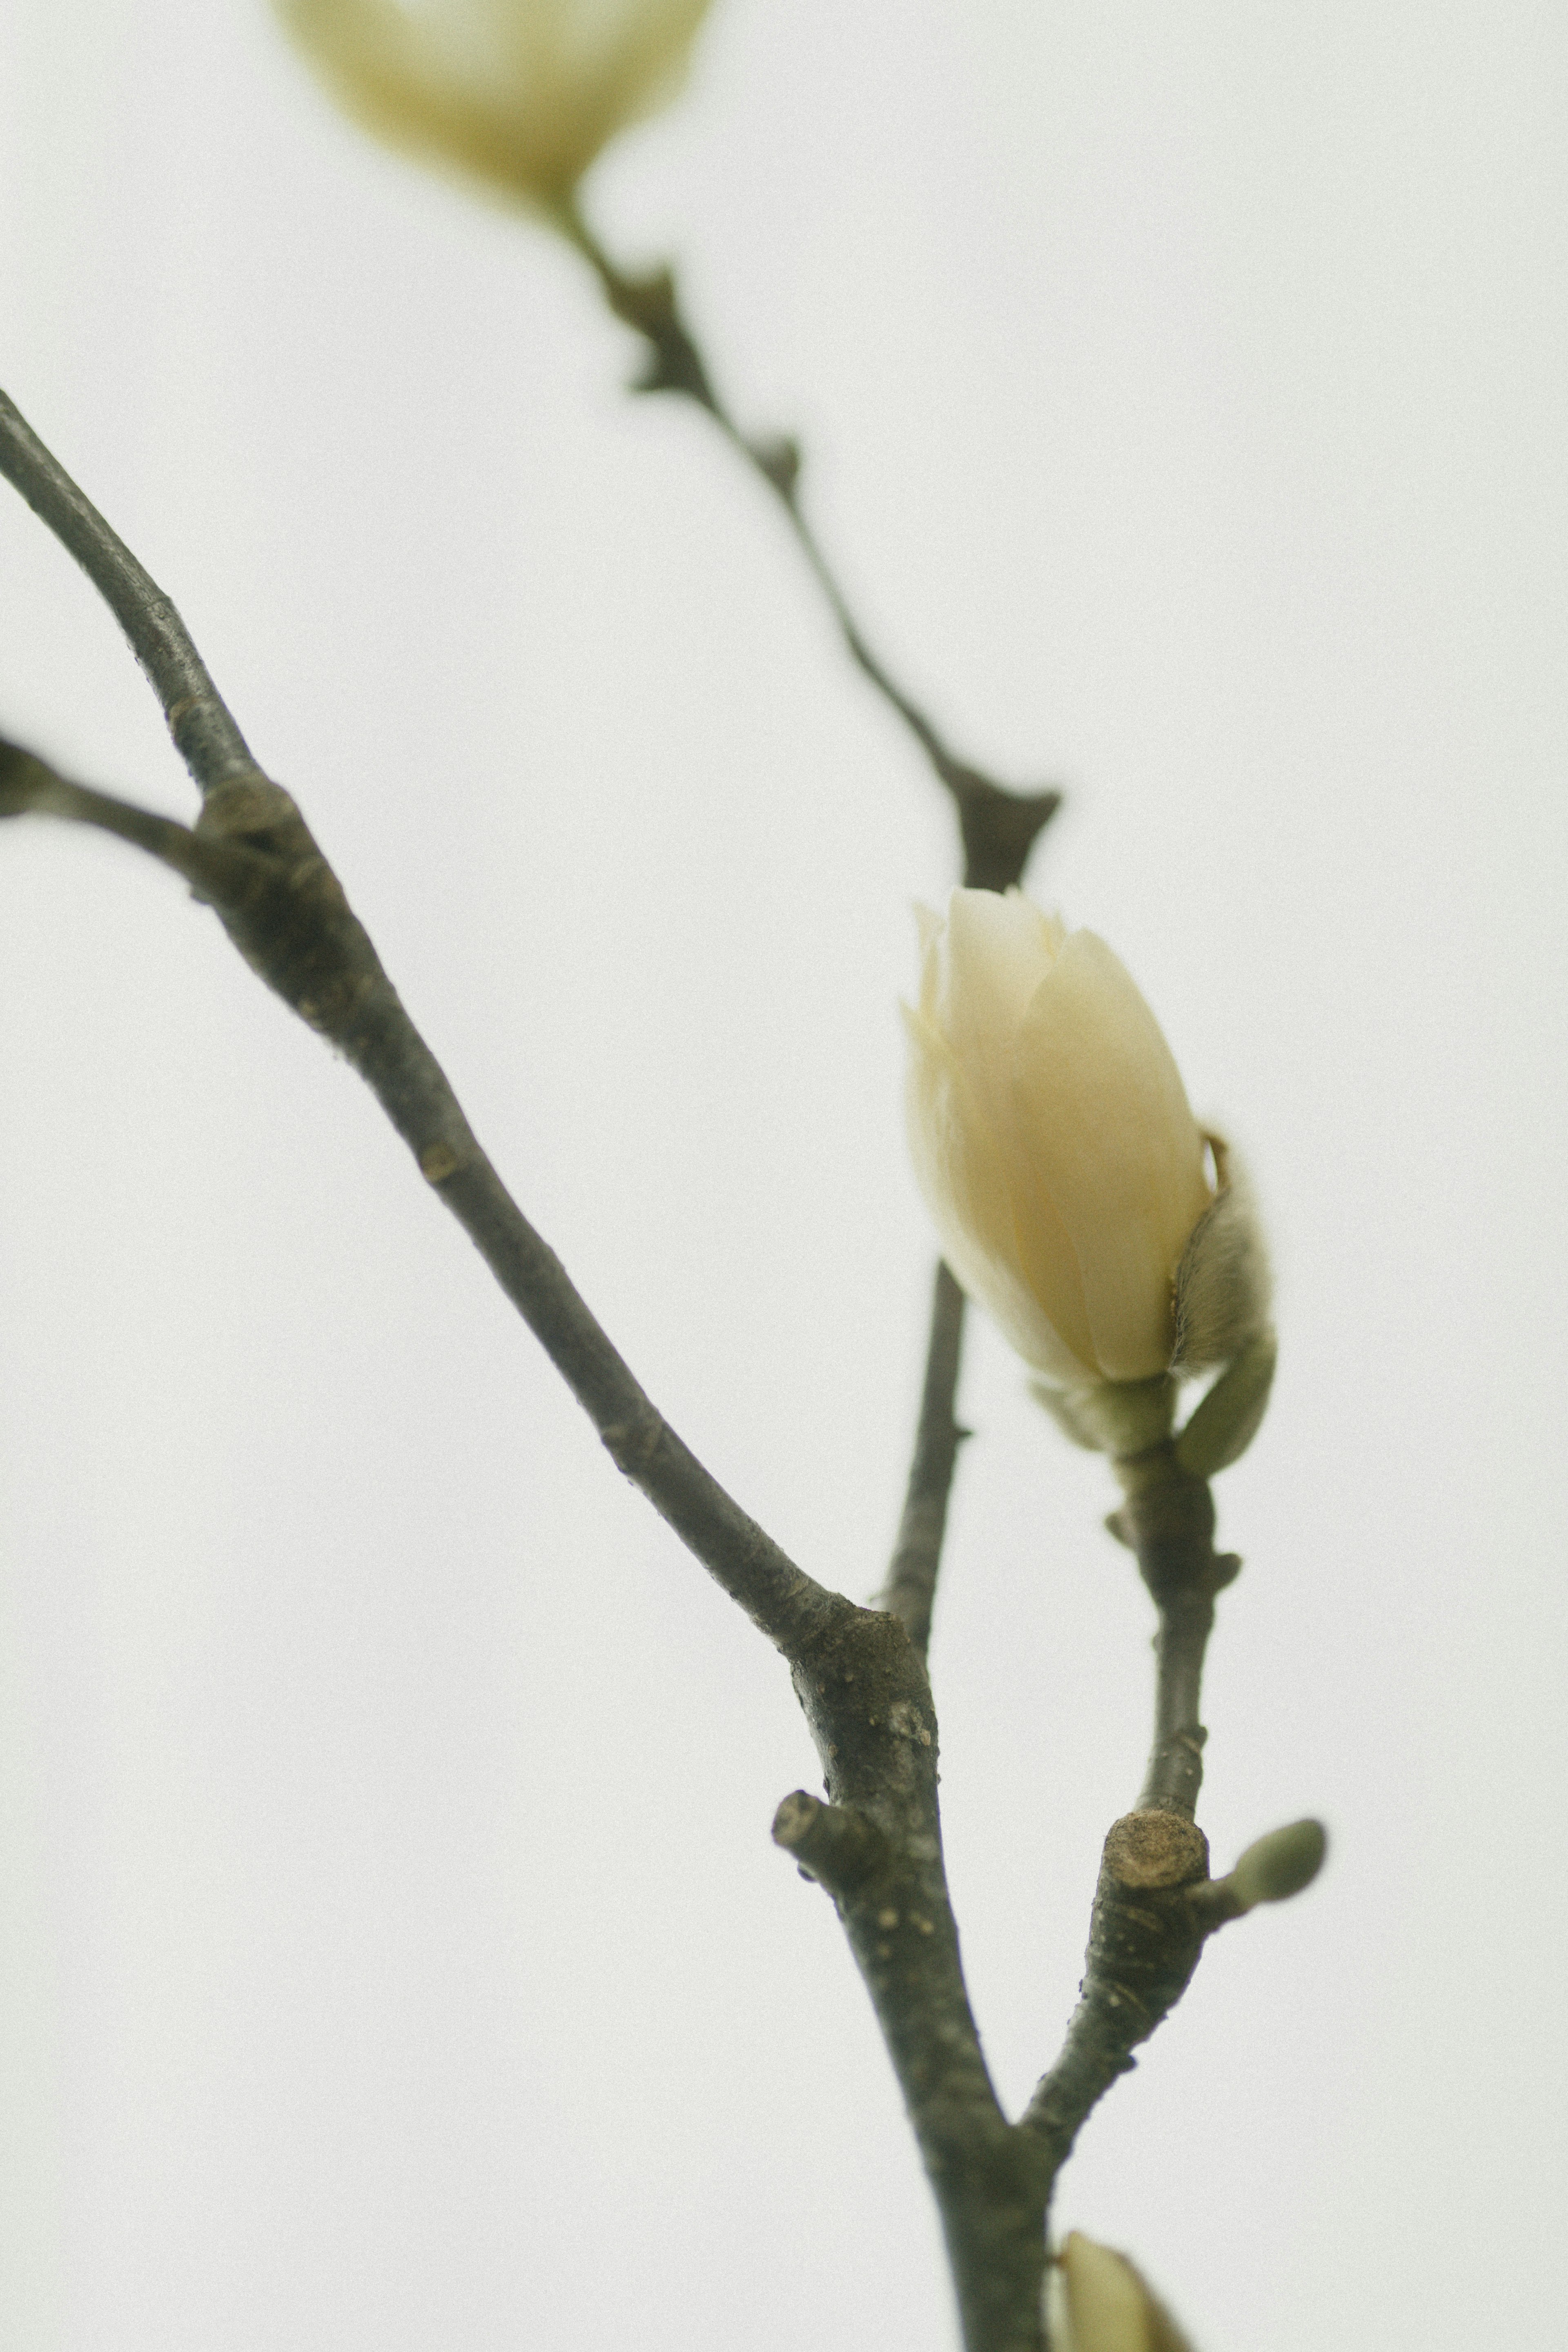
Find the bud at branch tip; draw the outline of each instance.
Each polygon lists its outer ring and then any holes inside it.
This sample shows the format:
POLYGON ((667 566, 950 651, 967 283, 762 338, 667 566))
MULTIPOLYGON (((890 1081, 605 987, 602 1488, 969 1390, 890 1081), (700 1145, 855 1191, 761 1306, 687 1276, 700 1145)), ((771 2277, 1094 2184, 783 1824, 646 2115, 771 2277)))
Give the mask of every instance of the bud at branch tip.
POLYGON ((1168 1045, 1131 977, 1103 940, 1046 914, 1017 891, 954 890, 943 916, 923 908, 918 1002, 904 1008, 909 1044, 907 1118, 913 1168, 952 1271, 1040 1379, 1036 1391, 1073 1442, 1124 1458, 1160 1444, 1172 1433, 1178 1379, 1214 1370, 1221 1374, 1177 1442, 1190 1475, 1205 1475, 1238 1457, 1261 1420, 1273 1360, 1267 1265, 1252 1201, 1227 1145, 1197 1126, 1168 1045))

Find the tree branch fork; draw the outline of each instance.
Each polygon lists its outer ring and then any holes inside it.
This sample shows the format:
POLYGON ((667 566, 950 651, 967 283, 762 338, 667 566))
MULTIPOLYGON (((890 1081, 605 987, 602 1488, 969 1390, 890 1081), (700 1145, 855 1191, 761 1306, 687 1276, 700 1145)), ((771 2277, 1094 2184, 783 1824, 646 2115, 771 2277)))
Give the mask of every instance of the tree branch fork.
MULTIPOLYGON (((1046 2223, 1053 2182, 1086 2115, 1185 1987, 1206 1935, 1263 1897, 1209 1882, 1206 1846, 1192 1818, 1203 1762, 1197 1692, 1215 1593, 1239 1565, 1214 1553, 1208 1487, 1181 1473, 1169 1446, 1118 1466, 1127 1497, 1113 1528, 1133 1549, 1159 1614, 1156 1741, 1139 1809, 1114 1825, 1105 1845, 1080 2003, 1060 2056, 1016 2123, 1001 2111, 969 2002, 942 1862, 936 1720, 925 1659, 949 1496, 963 1433, 954 1416, 964 1301, 946 1267, 938 1267, 915 1461, 882 1607, 862 1608, 806 1575, 713 1478, 661 1414, 500 1181, 293 799, 258 768, 170 603, 0 394, 0 467, 85 568, 125 627, 205 800, 190 827, 68 778, 24 747, 0 740, 0 816, 38 814, 106 831, 158 859, 212 908, 253 971, 356 1068, 593 1421, 611 1458, 785 1656, 821 1761, 826 1801, 797 1790, 779 1807, 773 1835, 834 1900, 885 2037, 942 2219, 968 2352, 1042 2352, 1046 2223)), ((1016 880, 1057 795, 1012 795, 959 762, 866 650, 797 511, 793 466, 767 468, 859 663, 919 737, 956 804, 972 887, 1005 887, 1016 880)), ((701 398, 701 362, 681 389, 701 398)))

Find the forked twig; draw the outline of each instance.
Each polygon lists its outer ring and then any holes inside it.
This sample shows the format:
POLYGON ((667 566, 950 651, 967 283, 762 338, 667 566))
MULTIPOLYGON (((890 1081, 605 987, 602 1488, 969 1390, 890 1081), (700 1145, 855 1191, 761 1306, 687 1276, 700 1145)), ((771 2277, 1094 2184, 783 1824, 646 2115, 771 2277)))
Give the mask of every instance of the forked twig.
MULTIPOLYGON (((250 966, 364 1076, 435 1190, 460 1222, 589 1414, 612 1458, 785 1655, 821 1760, 829 1803, 801 1794, 781 1808, 774 1836, 830 1887, 882 2029, 942 2218, 968 2352, 1040 2352, 1047 2166, 1037 2138, 1005 2121, 988 2075, 965 1990, 942 1860, 937 1795, 937 1727, 923 1662, 898 1618, 858 1607, 803 1572, 713 1479, 653 1405, 547 1246, 507 1193, 291 798, 249 764, 210 785, 198 824, 189 829, 66 779, 29 751, 0 744, 0 814, 44 814, 107 829, 174 867, 210 903, 250 966)), ((193 675, 212 688, 174 608, 140 569, 36 437, 25 427, 0 441, 0 465, 45 518, 64 510, 83 568, 113 579, 132 638, 164 703, 193 675)), ((207 754, 206 738, 181 742, 193 772, 207 754)))

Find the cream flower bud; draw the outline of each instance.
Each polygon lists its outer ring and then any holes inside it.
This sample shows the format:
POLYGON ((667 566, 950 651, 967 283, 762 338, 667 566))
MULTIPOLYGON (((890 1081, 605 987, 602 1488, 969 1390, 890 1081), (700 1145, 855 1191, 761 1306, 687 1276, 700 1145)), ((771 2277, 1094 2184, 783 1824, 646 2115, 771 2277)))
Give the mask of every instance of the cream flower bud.
POLYGON ((944 920, 922 909, 922 961, 918 1007, 904 1008, 910 1041, 908 1123, 915 1171, 953 1275, 987 1308, 1023 1359, 1058 1388, 1152 1381, 1171 1369, 1176 1350, 1175 1276, 1196 1231, 1216 1204, 1205 1171, 1205 1147, 1166 1042, 1130 974, 1097 935, 1067 930, 1022 896, 955 889, 944 920))
POLYGON ((689 46, 710 0, 275 0, 279 15, 324 82, 348 112, 388 142, 459 168, 547 208, 561 207, 597 153, 616 132, 672 95, 684 72, 689 46))
POLYGON ((1051 2352, 1191 2352, 1190 2343, 1135 2266, 1124 2256, 1074 2231, 1068 2236, 1048 2277, 1047 2304, 1051 2352))

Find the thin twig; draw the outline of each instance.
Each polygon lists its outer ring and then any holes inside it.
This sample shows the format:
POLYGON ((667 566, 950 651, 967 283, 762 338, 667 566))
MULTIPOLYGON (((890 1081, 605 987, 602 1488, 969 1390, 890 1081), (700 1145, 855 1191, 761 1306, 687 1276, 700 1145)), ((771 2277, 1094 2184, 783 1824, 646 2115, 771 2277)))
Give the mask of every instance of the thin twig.
POLYGON ((916 1440, 899 1531, 881 1604, 902 1621, 919 1654, 926 1655, 951 1490, 959 1447, 966 1433, 957 1424, 954 1411, 965 1307, 964 1295, 944 1261, 938 1261, 934 1280, 927 1358, 916 1440))
POLYGON ((1119 2075, 1132 2067, 1132 2051, 1152 2033, 1184 1990, 1218 1914, 1196 1898, 1208 1879, 1208 1847, 1194 1819, 1202 1778, 1205 1735, 1199 1713, 1202 1672, 1216 1594, 1238 1573, 1240 1560, 1214 1551, 1215 1510, 1208 1484, 1180 1469, 1173 1442, 1167 1441, 1116 1465, 1127 1499, 1109 1524, 1133 1552, 1157 1609, 1155 1724, 1149 1765, 1136 1810, 1113 1825, 1108 1837, 1094 1903, 1081 1995, 1057 2062, 1038 2085, 1022 2122, 1040 2136, 1058 2169, 1089 2113, 1119 2075))
POLYGON ((552 217, 592 268, 615 315, 646 339, 649 362, 636 388, 644 392, 675 392, 700 405, 776 498, 854 663, 917 741, 955 805, 963 835, 968 887, 1005 889, 1019 881, 1033 842, 1061 803, 1056 790, 1020 793, 1006 790, 952 750, 927 712, 899 682, 871 645, 805 516, 800 497, 801 450, 793 438, 753 439, 744 433, 716 390, 710 368, 681 312, 674 276, 667 268, 637 277, 625 271, 609 257, 574 202, 569 198, 552 217))
POLYGON ((173 604, 33 431, 10 399, 0 391, 0 474, 5 476, 81 567, 114 614, 159 699, 175 745, 203 793, 232 778, 258 774, 257 764, 173 604))
POLYGON ((0 814, 34 810, 108 829, 173 866, 213 906, 247 961, 299 1014, 331 1042, 370 1084, 431 1185, 463 1226, 593 1422, 608 1452, 718 1580, 786 1654, 849 1604, 801 1571, 699 1463, 648 1398, 550 1249, 516 1206, 475 1136, 444 1073, 405 1012, 369 939, 289 794, 267 781, 216 786, 194 831, 69 782, 17 746, 0 742, 0 814))
POLYGON ((0 740, 0 816, 38 813, 95 826, 145 850, 193 884, 257 972, 356 1066, 595 1423, 608 1451, 721 1585, 784 1653, 821 1760, 830 1804, 800 1794, 782 1807, 774 1834, 833 1894, 887 2042, 943 2221, 968 2352, 1038 2352, 1046 2167, 1037 2139, 1005 2122, 989 2078, 966 1991, 943 1865, 937 1795, 936 1718, 923 1661, 894 1616, 856 1606, 799 1571, 705 1471, 648 1400, 550 1251, 507 1195, 289 796, 267 782, 217 787, 194 830, 64 778, 30 751, 0 740))
POLYGON ((1139 1801, 1140 1809, 1168 1809, 1193 1819, 1202 1782, 1205 1734, 1200 1710, 1202 1676, 1217 1593, 1232 1581, 1242 1566, 1237 1556, 1215 1554, 1213 1542, 1216 1517, 1208 1482, 1180 1469, 1173 1443, 1168 1441, 1116 1465, 1127 1497, 1110 1523, 1113 1532, 1132 1549, 1157 1612, 1154 1730, 1148 1767, 1139 1801))

